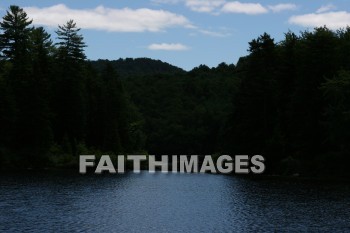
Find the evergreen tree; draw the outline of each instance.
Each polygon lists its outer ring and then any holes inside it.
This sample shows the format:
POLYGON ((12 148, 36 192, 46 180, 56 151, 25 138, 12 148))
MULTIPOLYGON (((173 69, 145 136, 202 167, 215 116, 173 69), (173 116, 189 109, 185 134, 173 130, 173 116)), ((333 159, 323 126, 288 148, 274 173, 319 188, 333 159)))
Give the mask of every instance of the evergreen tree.
POLYGON ((65 25, 61 26, 59 26, 57 32, 56 30, 57 37, 61 41, 55 44, 59 47, 59 56, 61 56, 65 59, 70 60, 69 62, 71 62, 84 61, 86 57, 84 53, 84 48, 86 47, 83 36, 78 32, 82 29, 77 27, 75 22, 73 20, 69 20, 65 25))
POLYGON ((2 32, 0 35, 0 45, 1 57, 6 59, 10 59, 17 62, 19 58, 23 58, 27 53, 28 45, 28 41, 31 30, 30 26, 33 20, 29 20, 25 11, 21 8, 17 6, 11 5, 5 16, 3 18, 2 22, 0 22, 0 29, 2 32))
POLYGON ((55 132, 57 141, 61 143, 64 137, 68 137, 71 146, 71 150, 75 155, 77 151, 76 147, 78 143, 84 140, 86 121, 86 91, 84 81, 85 77, 84 58, 85 60, 84 47, 87 47, 83 41, 83 36, 77 33, 81 30, 76 25, 73 20, 69 20, 65 25, 59 27, 59 28, 56 32, 60 41, 56 45, 58 46, 56 58, 55 86, 54 97, 55 119, 55 132))
POLYGON ((271 143, 269 139, 275 129, 275 124, 277 115, 276 102, 276 46, 273 39, 266 33, 256 39, 252 40, 249 44, 250 46, 248 51, 251 53, 248 58, 245 69, 247 70, 241 80, 241 85, 234 98, 234 109, 229 120, 226 136, 228 140, 226 143, 226 150, 233 151, 236 153, 249 153, 251 154, 268 152, 271 143))

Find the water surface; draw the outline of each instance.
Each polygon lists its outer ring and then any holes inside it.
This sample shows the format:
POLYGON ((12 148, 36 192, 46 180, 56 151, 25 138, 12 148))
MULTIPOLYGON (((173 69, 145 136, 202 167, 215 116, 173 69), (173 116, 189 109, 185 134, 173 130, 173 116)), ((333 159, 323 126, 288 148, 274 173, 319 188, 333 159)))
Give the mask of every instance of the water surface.
POLYGON ((199 174, 168 174, 144 172, 140 174, 129 173, 122 175, 85 175, 52 173, 0 174, 0 232, 21 232, 25 231, 34 232, 60 232, 64 231, 75 232, 264 232, 269 231, 286 232, 343 232, 350 231, 350 187, 346 184, 334 184, 295 180, 255 180, 221 175, 199 174))

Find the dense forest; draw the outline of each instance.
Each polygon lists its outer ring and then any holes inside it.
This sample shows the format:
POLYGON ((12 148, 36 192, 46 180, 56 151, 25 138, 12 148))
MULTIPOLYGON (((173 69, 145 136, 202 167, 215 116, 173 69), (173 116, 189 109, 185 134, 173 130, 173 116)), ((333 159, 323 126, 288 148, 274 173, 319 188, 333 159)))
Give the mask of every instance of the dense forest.
POLYGON ((277 42, 266 33, 248 43, 249 56, 240 58, 236 65, 222 63, 213 69, 202 65, 187 72, 163 62, 149 59, 129 59, 88 61, 84 53, 85 44, 79 28, 73 20, 57 28, 54 42, 44 28, 33 26, 26 13, 19 6, 11 6, 0 23, 0 169, 13 168, 64 166, 72 165, 79 154, 97 154, 146 153, 159 155, 186 154, 213 155, 262 154, 266 159, 267 173, 288 175, 297 174, 308 176, 350 176, 350 88, 350 27, 333 31, 324 26, 298 34, 287 32, 283 41, 277 42))

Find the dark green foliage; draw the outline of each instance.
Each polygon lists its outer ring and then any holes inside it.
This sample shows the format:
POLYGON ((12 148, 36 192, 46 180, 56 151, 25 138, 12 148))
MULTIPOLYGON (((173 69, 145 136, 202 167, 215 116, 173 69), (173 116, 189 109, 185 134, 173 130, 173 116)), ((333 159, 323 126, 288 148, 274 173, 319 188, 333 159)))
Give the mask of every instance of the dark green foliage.
POLYGON ((158 155, 163 154, 209 154, 217 151, 219 144, 219 138, 223 121, 231 108, 230 97, 236 86, 238 80, 234 78, 234 65, 221 64, 216 68, 211 69, 203 65, 194 69, 185 75, 160 75, 137 77, 131 77, 125 80, 126 87, 133 101, 139 108, 145 120, 145 132, 147 136, 147 142, 146 147, 149 153, 158 155))
POLYGON ((101 74, 95 74, 88 79, 88 87, 89 93, 88 102, 90 111, 88 115, 88 125, 87 140, 88 144, 106 151, 110 151, 116 154, 127 151, 139 150, 143 149, 143 134, 141 131, 141 119, 137 111, 129 100, 125 92, 122 84, 116 72, 110 64, 107 64, 105 68, 101 74))
MULTIPOLYGON (((49 117, 47 97, 47 83, 44 79, 47 74, 43 74, 43 71, 39 69, 39 59, 46 60, 47 58, 44 53, 45 47, 42 43, 49 38, 45 33, 45 38, 39 41, 39 37, 43 35, 44 31, 42 29, 40 35, 36 32, 40 29, 34 29, 29 27, 31 23, 28 19, 26 13, 20 8, 16 6, 11 6, 0 25, 3 33, 1 35, 1 52, 5 57, 3 62, 4 68, 4 85, 8 88, 5 92, 7 96, 4 99, 7 110, 12 114, 12 118, 9 124, 11 131, 5 130, 8 134, 10 139, 7 146, 18 155, 23 156, 29 160, 35 157, 44 155, 50 146, 51 132, 49 124, 49 117), (36 40, 32 40, 35 33, 37 33, 36 40)), ((6 133, 4 137, 8 138, 6 133)), ((10 118, 6 117, 7 121, 10 118)))
POLYGON ((64 26, 59 26, 59 30, 56 31, 59 41, 56 45, 58 46, 56 58, 56 67, 54 85, 53 105, 55 110, 54 114, 55 118, 54 123, 56 135, 55 136, 56 140, 61 143, 64 137, 67 136, 70 143, 72 153, 76 155, 77 151, 76 147, 78 143, 84 140, 84 131, 86 124, 86 102, 85 75, 84 62, 85 56, 83 48, 85 47, 82 36, 78 34, 80 30, 72 20, 69 20, 64 26))
POLYGON ((349 160, 348 154, 349 150, 348 144, 350 127, 346 114, 350 106, 347 96, 349 66, 347 62, 350 56, 346 49, 349 49, 349 28, 335 32, 323 27, 315 29, 312 33, 307 31, 298 36, 291 32, 286 33, 284 40, 276 45, 266 33, 250 43, 250 55, 239 62, 237 68, 241 84, 233 100, 233 110, 227 122, 227 128, 224 140, 224 151, 228 153, 263 154, 267 159, 269 172, 288 173, 300 173, 306 175, 325 174, 342 175, 349 174, 348 170, 339 164, 349 160))
POLYGON ((331 79, 327 79, 321 86, 321 90, 326 101, 325 114, 327 121, 325 121, 327 130, 328 130, 327 139, 328 143, 330 143, 334 150, 346 154, 350 151, 350 131, 346 129, 350 129, 350 71, 340 71, 335 77, 331 79))
POLYGON ((1 150, 9 146, 12 140, 13 135, 15 110, 14 99, 12 92, 12 91, 6 80, 2 74, 0 74, 0 126, 1 130, 0 137, 0 154, 2 153, 1 150))
POLYGON ((119 75, 123 78, 125 77, 140 76, 148 75, 165 74, 173 74, 177 73, 179 74, 183 74, 186 72, 180 68, 176 67, 164 62, 147 58, 135 58, 137 59, 129 58, 124 59, 120 59, 112 61, 106 60, 101 59, 96 61, 90 61, 92 65, 98 72, 102 72, 107 64, 110 64, 113 68, 117 70, 119 75))
POLYGON ((0 23, 0 152, 1 168, 19 163, 25 166, 48 166, 52 160, 58 166, 75 166, 77 162, 76 155, 84 153, 131 153, 145 151, 154 154, 212 154, 217 153, 234 154, 265 155, 268 173, 315 175, 350 175, 347 165, 350 161, 350 28, 332 31, 325 27, 317 28, 311 32, 307 31, 297 35, 291 32, 286 33, 283 41, 277 43, 266 32, 249 43, 249 56, 240 58, 236 66, 222 63, 213 69, 203 65, 187 72, 163 62, 144 58, 130 59, 86 61, 84 39, 75 23, 71 20, 57 29, 58 43, 53 45, 49 35, 42 27, 34 28, 23 9, 12 5, 0 23))
MULTIPOLYGON (((130 102, 116 73, 112 67, 108 67, 103 73, 99 74, 90 67, 85 60, 84 48, 85 44, 75 23, 71 20, 57 30, 59 42, 53 45, 49 34, 41 27, 36 28, 30 27, 31 23, 23 9, 12 5, 0 24, 0 52, 2 56, 0 64, 0 156, 4 163, 1 168, 12 165, 17 167, 48 166, 50 155, 63 156, 62 158, 89 152, 87 148, 109 152, 133 152, 143 149, 142 121, 136 109, 130 102)), ((54 157, 53 162, 63 160, 54 157)))
POLYGON ((78 34, 81 29, 77 28, 76 24, 73 20, 69 20, 66 24, 62 26, 58 26, 59 28, 56 32, 57 36, 60 41, 55 45, 58 45, 58 51, 59 49, 58 55, 61 59, 66 60, 70 60, 75 62, 80 61, 85 59, 86 57, 84 53, 84 47, 86 47, 85 43, 84 43, 82 35, 78 34))
POLYGON ((234 109, 229 123, 227 126, 233 138, 229 139, 236 143, 227 143, 229 150, 237 151, 237 153, 261 153, 265 154, 268 149, 265 145, 270 142, 266 141, 275 129, 276 115, 277 117, 276 106, 276 92, 275 67, 276 59, 275 44, 272 38, 265 33, 265 34, 249 43, 250 45, 249 51, 251 52, 244 77, 242 79, 240 88, 234 99, 234 109))
POLYGON ((23 10, 23 9, 17 6, 11 5, 9 9, 4 17, 2 22, 0 22, 0 29, 3 33, 0 36, 0 47, 2 58, 16 60, 26 55, 28 47, 28 38, 31 31, 29 27, 32 22, 31 20, 28 20, 27 14, 23 10))

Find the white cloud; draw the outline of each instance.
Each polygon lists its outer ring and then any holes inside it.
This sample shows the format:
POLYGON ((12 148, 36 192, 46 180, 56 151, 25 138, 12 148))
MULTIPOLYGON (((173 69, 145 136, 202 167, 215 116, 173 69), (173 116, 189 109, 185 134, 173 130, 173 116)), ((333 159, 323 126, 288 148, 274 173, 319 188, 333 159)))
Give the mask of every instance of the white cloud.
POLYGON ((205 35, 211 36, 214 37, 227 37, 231 35, 230 33, 226 32, 219 32, 207 30, 201 30, 203 29, 199 30, 199 32, 205 35))
POLYGON ((328 5, 321 6, 316 12, 317 13, 323 13, 331 10, 335 10, 336 8, 336 6, 332 4, 328 4, 328 5))
POLYGON ((72 19, 76 21, 79 27, 87 29, 93 29, 120 32, 141 32, 148 31, 153 32, 162 31, 167 28, 179 26, 189 28, 193 27, 187 18, 181 15, 175 14, 168 11, 160 10, 155 10, 144 8, 137 9, 123 8, 122 9, 110 8, 99 6, 93 9, 71 9, 62 4, 44 8, 32 7, 28 7, 24 8, 30 18, 32 18, 34 24, 43 25, 53 27, 57 27, 58 24, 62 25, 63 24, 70 19, 72 19))
POLYGON ((151 0, 152 3, 159 4, 176 4, 181 2, 183 0, 151 0))
POLYGON ((182 51, 187 50, 190 48, 182 44, 178 43, 163 43, 157 44, 155 43, 148 46, 149 51, 150 50, 158 50, 175 51, 182 51))
POLYGON ((241 13, 250 15, 263 14, 268 12, 268 9, 263 6, 259 3, 243 3, 236 1, 232 2, 226 2, 222 8, 222 11, 228 13, 241 13))
POLYGON ((211 12, 217 9, 223 5, 226 1, 224 0, 152 0, 150 1, 157 5, 162 4, 170 4, 174 5, 175 4, 182 3, 187 7, 193 11, 200 12, 211 12))
POLYGON ((284 3, 280 4, 274 5, 269 5, 268 8, 273 12, 277 13, 282 11, 293 10, 294 10, 298 7, 294 4, 288 3, 284 3))
POLYGON ((225 0, 186 0, 185 3, 185 5, 193 11, 200 12, 212 12, 217 9, 217 8, 222 6, 225 2, 225 0))
POLYGON ((290 3, 283 3, 275 5, 264 6, 259 3, 250 3, 237 1, 217 0, 150 0, 156 4, 177 4, 182 3, 191 10, 198 12, 211 13, 217 15, 223 12, 228 13, 240 13, 252 15, 268 13, 270 11, 277 13, 278 12, 289 10, 294 10, 298 7, 294 4, 290 3))
POLYGON ((339 11, 337 12, 318 13, 320 14, 315 13, 302 15, 299 15, 293 16, 289 19, 289 23, 299 25, 306 27, 320 27, 325 25, 331 29, 337 29, 346 27, 350 25, 350 13, 345 11, 339 11))

